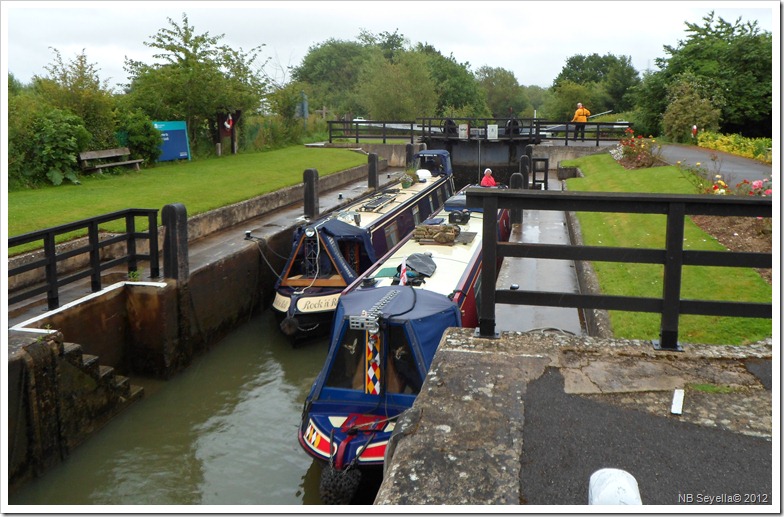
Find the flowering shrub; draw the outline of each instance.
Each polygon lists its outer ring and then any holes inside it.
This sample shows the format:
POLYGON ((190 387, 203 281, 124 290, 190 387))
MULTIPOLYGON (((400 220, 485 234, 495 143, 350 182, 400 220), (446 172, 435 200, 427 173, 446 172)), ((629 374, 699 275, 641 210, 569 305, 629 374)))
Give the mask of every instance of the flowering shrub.
POLYGON ((768 138, 747 138, 740 135, 734 134, 725 135, 718 133, 707 131, 701 131, 697 138, 697 143, 699 147, 721 151, 736 155, 754 159, 767 163, 771 163, 771 157, 772 139, 768 138))
POLYGON ((655 139, 651 138, 646 139, 639 135, 635 136, 633 129, 630 127, 625 130, 626 136, 620 140, 618 146, 610 152, 614 159, 628 169, 632 169, 652 167, 658 163, 661 152, 660 146, 655 145, 655 139))
POLYGON ((766 178, 762 180, 757 180, 750 182, 745 179, 736 185, 736 193, 739 195, 745 195, 765 197, 770 197, 772 194, 772 186, 769 179, 766 178))
POLYGON ((707 186, 703 185, 702 192, 718 195, 733 195, 742 196, 746 195, 764 197, 770 197, 772 194, 772 186, 769 179, 750 181, 746 179, 735 185, 734 190, 723 180, 721 175, 716 175, 712 184, 707 186))

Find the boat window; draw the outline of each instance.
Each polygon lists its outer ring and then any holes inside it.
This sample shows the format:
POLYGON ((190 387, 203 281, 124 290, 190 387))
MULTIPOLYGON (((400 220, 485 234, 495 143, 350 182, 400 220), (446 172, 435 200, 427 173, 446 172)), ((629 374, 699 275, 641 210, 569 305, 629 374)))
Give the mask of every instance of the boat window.
POLYGON ((414 223, 415 226, 419 224, 420 223, 419 208, 418 206, 413 206, 412 211, 414 223))
POLYGON ((365 330, 348 330, 344 335, 339 349, 337 352, 328 377, 326 382, 326 386, 330 387, 360 390, 364 390, 365 352, 365 330))
POLYGON ((386 239, 387 249, 391 249, 399 240, 397 224, 390 224, 384 228, 385 237, 386 239))
POLYGON ((435 192, 435 193, 437 201, 437 206, 442 206, 443 202, 442 193, 440 189, 435 192))
POLYGON ((393 324, 389 329, 389 334, 387 354, 386 388, 389 393, 419 394, 422 384, 414 355, 411 349, 403 326, 393 324))

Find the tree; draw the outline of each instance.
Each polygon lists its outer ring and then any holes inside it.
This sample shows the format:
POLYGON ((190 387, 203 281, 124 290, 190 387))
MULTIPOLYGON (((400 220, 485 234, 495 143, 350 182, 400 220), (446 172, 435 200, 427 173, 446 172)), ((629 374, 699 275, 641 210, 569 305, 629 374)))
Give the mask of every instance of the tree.
POLYGON ((710 13, 703 18, 703 25, 686 22, 688 36, 675 47, 665 45, 664 50, 671 57, 657 59, 656 64, 660 68, 664 83, 668 85, 677 81, 680 75, 689 71, 702 78, 713 90, 710 96, 717 101, 723 99, 732 100, 721 106, 721 131, 729 133, 739 132, 747 136, 771 136, 772 129, 772 34, 759 29, 756 22, 742 22, 740 17, 732 24, 710 13))
POLYGON ((598 113, 594 101, 595 90, 587 86, 569 81, 562 81, 558 87, 553 87, 551 96, 547 99, 544 108, 549 119, 560 121, 571 121, 575 112, 577 103, 581 101, 592 113, 598 113))
POLYGON ((487 107, 484 94, 475 78, 469 69, 468 63, 458 63, 452 55, 445 57, 431 45, 418 43, 414 51, 423 54, 427 59, 430 76, 434 82, 437 98, 436 111, 431 115, 438 116, 458 116, 454 114, 459 112, 461 117, 481 117, 488 116, 489 111, 487 107))
POLYGON ((394 64, 385 59, 380 51, 376 51, 365 68, 360 78, 358 91, 360 101, 371 117, 380 120, 413 120, 432 115, 435 111, 437 100, 434 83, 430 76, 427 59, 423 54, 414 52, 401 53, 394 64))
POLYGON ((371 53, 369 48, 360 43, 330 39, 323 43, 310 47, 301 64, 292 71, 292 77, 294 81, 308 84, 310 91, 309 96, 311 103, 318 106, 325 105, 339 113, 356 113, 362 109, 357 97, 356 92, 362 70, 369 58, 371 53))
POLYGON ((510 116, 518 117, 527 108, 527 100, 522 88, 518 83, 513 73, 502 68, 483 66, 476 73, 477 79, 486 96, 488 105, 494 117, 499 118, 510 116))
POLYGON ((181 26, 168 17, 169 27, 161 29, 144 45, 161 51, 153 57, 161 62, 150 65, 126 58, 125 68, 132 80, 127 89, 133 105, 142 109, 152 118, 162 120, 185 120, 191 142, 196 142, 198 135, 209 135, 215 140, 218 134, 217 113, 252 112, 260 108, 268 86, 261 73, 254 67, 254 62, 260 57, 261 45, 247 52, 220 44, 223 35, 211 36, 207 33, 199 34, 189 25, 187 15, 183 13, 181 26))
POLYGON ((594 53, 588 56, 579 55, 571 56, 553 83, 553 87, 557 90, 565 81, 586 86, 597 91, 593 101, 593 111, 597 113, 603 111, 611 110, 617 113, 628 110, 632 107, 632 99, 628 92, 640 82, 639 75, 632 65, 630 56, 617 57, 611 54, 600 56, 594 53))
POLYGON ((92 137, 87 146, 96 149, 116 146, 115 134, 115 125, 113 111, 115 104, 111 91, 107 83, 99 78, 96 66, 88 61, 84 50, 73 59, 66 63, 57 49, 52 49, 55 55, 54 61, 45 67, 48 73, 46 77, 34 76, 33 81, 33 88, 40 99, 46 99, 47 104, 62 110, 66 110, 78 116, 91 133, 92 137))
POLYGON ((701 130, 718 131, 721 110, 712 99, 708 97, 711 89, 704 84, 699 77, 691 73, 685 73, 680 76, 679 80, 668 87, 668 104, 663 116, 662 125, 665 136, 670 140, 676 142, 687 142, 691 140, 691 129, 694 124, 701 130))
POLYGON ((385 31, 375 35, 362 28, 358 37, 359 41, 367 47, 374 47, 380 49, 384 58, 393 63, 395 57, 401 52, 406 51, 407 40, 402 34, 398 34, 397 29, 392 33, 385 31))

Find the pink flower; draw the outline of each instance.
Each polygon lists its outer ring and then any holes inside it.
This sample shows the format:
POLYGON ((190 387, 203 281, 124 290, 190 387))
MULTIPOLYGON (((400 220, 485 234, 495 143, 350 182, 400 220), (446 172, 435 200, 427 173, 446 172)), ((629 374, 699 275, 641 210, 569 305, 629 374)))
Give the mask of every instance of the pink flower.
POLYGON ((767 189, 766 191, 765 189, 764 195, 767 196, 768 196, 772 195, 772 189, 767 189))
POLYGON ((763 186, 763 181, 761 180, 756 180, 752 182, 752 188, 755 189, 761 189, 763 186))

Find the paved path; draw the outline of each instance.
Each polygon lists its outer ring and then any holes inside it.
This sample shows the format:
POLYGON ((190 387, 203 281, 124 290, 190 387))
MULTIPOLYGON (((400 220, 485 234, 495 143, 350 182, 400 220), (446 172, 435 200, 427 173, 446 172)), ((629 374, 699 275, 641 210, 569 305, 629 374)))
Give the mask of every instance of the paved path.
POLYGON ((771 178, 772 170, 772 165, 763 163, 756 160, 741 157, 718 151, 687 145, 668 144, 663 146, 661 157, 665 162, 674 165, 680 162, 685 165, 696 166, 697 163, 709 173, 710 177, 721 174, 724 181, 731 185, 735 184, 745 179, 751 181, 771 178))

